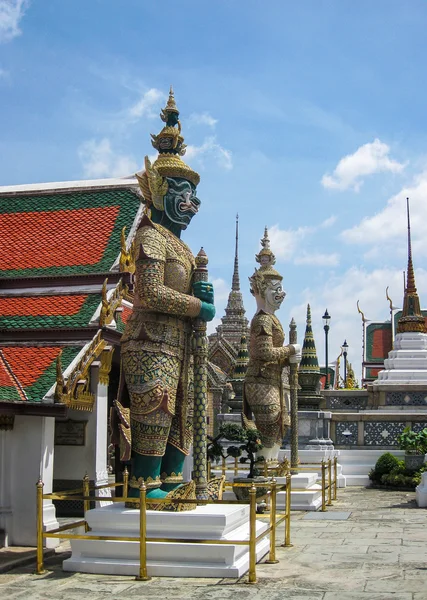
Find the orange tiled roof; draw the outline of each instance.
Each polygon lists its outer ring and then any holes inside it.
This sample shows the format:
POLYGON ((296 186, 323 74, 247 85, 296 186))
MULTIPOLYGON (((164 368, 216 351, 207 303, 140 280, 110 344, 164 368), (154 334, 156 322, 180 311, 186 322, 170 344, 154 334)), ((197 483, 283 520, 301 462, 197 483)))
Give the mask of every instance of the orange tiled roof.
POLYGON ((90 320, 101 301, 101 294, 54 294, 50 295, 13 296, 5 297, 0 297, 0 329, 48 328, 55 327, 83 327, 89 324, 90 320))
POLYGON ((39 347, 5 347, 1 350, 12 369, 15 375, 24 387, 31 386, 40 376, 53 361, 57 359, 61 349, 59 346, 39 347))
POLYGON ((126 306, 122 305, 123 306, 123 310, 121 314, 121 320, 122 320, 124 324, 126 324, 129 318, 132 313, 132 309, 126 306))
POLYGON ((56 359, 62 349, 61 367, 65 370, 81 349, 81 346, 69 346, 53 345, 51 346, 26 346, 0 347, 0 401, 5 400, 13 401, 29 399, 29 401, 40 402, 56 380, 56 359), (25 397, 20 390, 15 380, 17 380, 25 393, 25 397), (13 373, 13 378, 10 371, 13 373))
POLYGON ((17 195, 0 197, 0 277, 18 277, 40 275, 59 275, 92 273, 109 271, 120 252, 120 235, 123 227, 131 227, 138 212, 140 202, 133 189, 118 189, 104 188, 99 190, 55 191, 40 195, 17 195))
POLYGON ((2 269, 9 270, 33 268, 61 267, 79 264, 92 265, 97 263, 101 258, 114 226, 115 220, 119 212, 119 206, 96 208, 25 213, 0 214, 0 229, 3 238, 8 242, 9 252, 5 253, 0 251, 2 256, 2 269))
POLYGON ((64 315, 72 315, 78 313, 88 296, 89 295, 63 295, 41 296, 0 297, 0 316, 15 316, 64 315))

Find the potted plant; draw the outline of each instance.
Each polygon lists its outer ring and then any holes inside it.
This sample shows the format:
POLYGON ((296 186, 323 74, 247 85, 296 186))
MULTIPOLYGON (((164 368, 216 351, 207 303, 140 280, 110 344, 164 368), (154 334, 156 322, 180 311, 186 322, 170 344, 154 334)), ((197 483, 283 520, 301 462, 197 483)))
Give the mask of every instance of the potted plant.
POLYGON ((422 466, 425 460, 425 455, 427 451, 427 428, 425 428, 416 434, 408 425, 398 437, 397 439, 400 449, 405 450, 405 467, 409 470, 417 470, 422 466))
MULTIPOLYGON (((244 483, 246 484, 251 482, 258 483, 268 482, 268 478, 260 476, 259 471, 256 467, 256 463, 264 462, 264 458, 256 455, 263 448, 258 430, 254 429, 246 429, 240 426, 236 430, 226 432, 228 441, 241 442, 239 445, 232 445, 227 448, 227 456, 238 458, 241 464, 249 464, 248 476, 244 477, 235 477, 232 483, 244 483)), ((250 486, 233 486, 233 490, 238 500, 248 501, 250 486)), ((267 488, 257 487, 256 492, 256 497, 260 498, 266 495, 268 490, 267 488)))

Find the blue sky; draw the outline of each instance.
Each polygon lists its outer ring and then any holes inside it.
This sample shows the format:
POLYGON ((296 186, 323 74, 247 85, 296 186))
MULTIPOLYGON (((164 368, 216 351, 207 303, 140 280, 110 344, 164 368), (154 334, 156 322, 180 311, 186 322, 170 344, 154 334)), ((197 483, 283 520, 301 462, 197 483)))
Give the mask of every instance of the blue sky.
POLYGON ((249 319, 256 308, 246 283, 255 266, 254 256, 266 224, 271 230, 272 247, 288 294, 279 315, 285 327, 294 315, 302 339, 307 301, 312 307, 314 329, 320 360, 324 355, 321 317, 326 307, 331 314, 330 357, 335 358, 345 337, 350 345, 349 358, 359 374, 361 355, 361 321, 356 308, 357 298, 368 319, 387 319, 386 285, 396 306, 402 303, 402 270, 406 267, 405 196, 411 197, 413 240, 417 282, 423 304, 427 306, 427 242, 423 231, 427 213, 427 123, 425 112, 427 85, 426 54, 427 4, 422 0, 331 1, 239 0, 146 2, 142 0, 0 0, 0 185, 5 185, 126 175, 142 167, 144 155, 153 154, 148 133, 160 131, 159 113, 171 83, 181 112, 183 131, 189 150, 186 161, 202 174, 198 192, 203 208, 182 238, 197 252, 202 244, 210 257, 210 274, 217 284, 217 316, 221 317, 231 281, 236 211, 240 216, 240 276, 249 319))

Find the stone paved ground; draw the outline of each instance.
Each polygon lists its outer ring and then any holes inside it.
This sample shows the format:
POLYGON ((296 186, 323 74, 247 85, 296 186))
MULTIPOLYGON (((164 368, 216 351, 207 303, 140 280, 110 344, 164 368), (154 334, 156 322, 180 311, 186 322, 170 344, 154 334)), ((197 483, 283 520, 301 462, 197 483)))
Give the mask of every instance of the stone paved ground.
MULTIPOLYGON (((64 555, 58 555, 47 563, 48 573, 43 576, 32 575, 33 567, 22 567, 0 576, 0 598, 10 600, 102 600, 129 600, 139 598, 166 600, 202 599, 207 600, 345 600, 427 600, 427 511, 416 507, 413 493, 380 491, 361 488, 339 489, 339 499, 330 510, 335 511, 352 511, 348 520, 305 520, 303 512, 292 515, 292 548, 277 548, 278 565, 257 565, 258 584, 245 585, 246 576, 240 580, 154 578, 149 582, 136 582, 130 577, 88 575, 61 572, 61 564, 64 555)), ((279 532, 278 544, 282 542, 283 528, 279 532)))

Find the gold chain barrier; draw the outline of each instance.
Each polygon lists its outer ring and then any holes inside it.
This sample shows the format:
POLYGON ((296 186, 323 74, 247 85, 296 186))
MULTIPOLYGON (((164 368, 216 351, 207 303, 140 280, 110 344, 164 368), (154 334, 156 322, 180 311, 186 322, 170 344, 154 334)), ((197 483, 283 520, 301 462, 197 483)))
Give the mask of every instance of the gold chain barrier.
MULTIPOLYGON (((129 541, 139 541, 139 572, 136 581, 148 581, 152 578, 148 575, 147 564, 147 542, 206 544, 245 545, 249 546, 249 560, 248 583, 253 584, 257 582, 256 569, 258 542, 266 536, 270 536, 267 564, 277 564, 276 553, 276 527, 285 521, 285 540, 282 546, 291 547, 290 532, 291 476, 289 472, 286 476, 286 483, 278 485, 275 478, 268 482, 226 483, 225 487, 249 487, 249 539, 241 540, 214 540, 163 538, 147 538, 147 509, 151 504, 172 503, 200 504, 200 500, 168 499, 147 499, 145 482, 141 483, 139 498, 128 498, 128 474, 126 469, 123 475, 123 482, 97 486, 91 485, 87 473, 82 479, 82 488, 55 493, 43 494, 43 482, 39 479, 37 486, 37 537, 36 574, 44 574, 43 542, 46 538, 129 541), (92 535, 85 517, 91 503, 96 501, 125 502, 139 504, 140 515, 139 536, 92 535), (85 514, 83 519, 71 524, 64 525, 48 532, 43 531, 43 503, 45 499, 61 501, 72 500, 83 501, 85 514), (267 519, 266 514, 257 514, 257 487, 269 488, 270 502, 269 526, 261 533, 257 535, 256 519, 267 519), (96 496, 96 491, 108 488, 113 489, 122 487, 123 497, 96 496), (286 506, 284 512, 277 512, 277 490, 286 490, 286 506), (65 532, 78 528, 84 528, 84 534, 65 532)), ((204 500, 202 504, 248 504, 247 502, 235 500, 204 500)))

